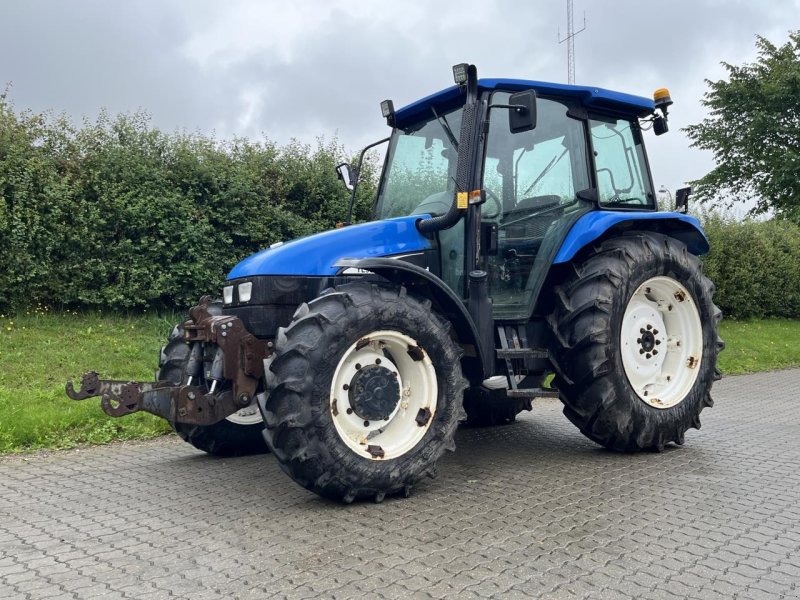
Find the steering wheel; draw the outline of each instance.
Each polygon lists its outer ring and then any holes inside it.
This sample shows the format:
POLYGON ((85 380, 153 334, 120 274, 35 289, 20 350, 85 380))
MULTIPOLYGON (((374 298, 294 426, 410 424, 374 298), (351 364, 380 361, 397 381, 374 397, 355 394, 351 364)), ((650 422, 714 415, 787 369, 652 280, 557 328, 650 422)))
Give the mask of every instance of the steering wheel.
POLYGON ((482 215, 482 218, 489 219, 494 219, 499 216, 502 210, 502 204, 500 198, 492 191, 486 188, 484 190, 488 199, 492 200, 497 210, 492 214, 488 214, 482 215))

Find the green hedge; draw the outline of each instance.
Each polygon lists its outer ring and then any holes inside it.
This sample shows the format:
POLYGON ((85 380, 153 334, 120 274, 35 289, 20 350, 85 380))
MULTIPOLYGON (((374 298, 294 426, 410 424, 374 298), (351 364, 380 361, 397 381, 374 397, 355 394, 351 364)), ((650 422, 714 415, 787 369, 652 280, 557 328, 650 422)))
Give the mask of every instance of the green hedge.
POLYGON ((703 217, 705 230, 709 238, 711 249, 708 255, 703 258, 705 272, 716 285, 715 300, 727 317, 744 319, 748 318, 775 317, 800 318, 800 225, 784 220, 757 221, 749 220, 739 221, 727 216, 714 214, 703 217))
MULTIPOLYGON (((41 305, 119 310, 189 306, 205 293, 217 294, 226 272, 238 261, 271 243, 327 229, 345 216, 348 194, 335 176, 334 165, 348 157, 335 142, 312 147, 295 142, 281 147, 267 140, 258 143, 239 138, 225 143, 201 134, 165 133, 152 127, 146 114, 102 116, 95 122, 76 127, 65 117, 16 111, 4 95, 0 94, 0 312, 41 305)), ((717 286, 716 301, 729 318, 770 317, 800 318, 800 226, 784 221, 741 221, 714 214, 703 216, 712 251, 703 259, 706 271, 717 286)), ((356 220, 368 219, 374 194, 375 164, 366 165, 355 213, 356 220)))
MULTIPOLYGON (((101 115, 97 121, 76 127, 65 117, 16 111, 4 95, 0 95, 0 310, 17 309, 39 303, 55 306, 113 309, 185 307, 205 293, 218 293, 226 272, 242 258, 271 243, 328 229, 345 217, 349 194, 337 179, 334 166, 347 158, 336 142, 311 147, 295 142, 281 148, 270 141, 254 142, 239 138, 225 143, 200 134, 166 133, 152 127, 146 114, 101 115)), ((354 218, 368 219, 374 190, 374 167, 366 167, 354 218)))

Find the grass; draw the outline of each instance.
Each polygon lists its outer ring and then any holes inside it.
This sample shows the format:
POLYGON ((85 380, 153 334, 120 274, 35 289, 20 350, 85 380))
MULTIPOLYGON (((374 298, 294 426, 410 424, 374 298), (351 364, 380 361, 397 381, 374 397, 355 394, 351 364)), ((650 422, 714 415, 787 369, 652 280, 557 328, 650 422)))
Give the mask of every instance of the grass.
POLYGON ((159 349, 175 322, 180 318, 176 316, 107 316, 95 314, 51 314, 42 308, 25 315, 0 317, 0 453, 22 452, 40 449, 63 449, 82 445, 106 443, 116 440, 141 439, 162 435, 171 429, 166 422, 153 416, 141 413, 118 419, 109 418, 101 409, 97 398, 76 402, 67 398, 64 391, 64 383, 71 378, 78 386, 81 374, 90 369, 97 370, 102 378, 152 380, 157 365, 159 349))
MULTIPOLYGON (((46 309, 38 309, 16 317, 0 316, 0 453, 15 453, 43 449, 61 449, 120 440, 152 438, 171 431, 166 422, 150 415, 140 413, 117 419, 106 417, 95 398, 79 402, 69 400, 64 393, 64 382, 69 379, 76 381, 89 369, 97 370, 103 378, 151 380, 157 367, 158 351, 179 316, 131 316, 63 313, 51 314, 46 309)), ((736 374, 800 366, 800 321, 773 319, 761 321, 723 321, 721 332, 727 348, 720 356, 719 365, 724 374, 736 374)))
POLYGON ((726 343, 726 348, 720 355, 718 364, 724 374, 741 374, 762 371, 781 369, 800 366, 800 320, 776 319, 750 321, 722 321, 720 334, 726 343))

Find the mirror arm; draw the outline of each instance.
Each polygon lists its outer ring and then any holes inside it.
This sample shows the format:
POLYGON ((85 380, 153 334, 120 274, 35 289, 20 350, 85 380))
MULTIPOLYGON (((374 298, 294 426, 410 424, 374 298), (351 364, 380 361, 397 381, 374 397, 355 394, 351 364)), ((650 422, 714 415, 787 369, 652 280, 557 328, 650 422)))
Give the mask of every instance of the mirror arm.
POLYGON ((523 105, 501 104, 492 104, 487 107, 487 111, 493 108, 501 108, 512 109, 516 110, 521 113, 527 112, 527 108, 523 105))
POLYGON ((353 183, 353 189, 351 192, 351 196, 348 208, 347 218, 345 222, 348 226, 352 221, 352 213, 359 181, 360 177, 361 169, 366 152, 374 147, 384 143, 390 140, 390 137, 386 137, 367 146, 361 151, 358 164, 355 168, 355 180, 353 183))

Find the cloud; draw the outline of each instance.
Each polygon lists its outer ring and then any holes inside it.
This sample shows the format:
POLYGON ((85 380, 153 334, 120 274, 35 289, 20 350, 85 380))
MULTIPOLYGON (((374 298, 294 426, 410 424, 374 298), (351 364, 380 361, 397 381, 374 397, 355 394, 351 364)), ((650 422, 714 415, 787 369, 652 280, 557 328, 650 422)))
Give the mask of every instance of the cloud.
MULTIPOLYGON (((337 137, 352 150, 386 134, 378 102, 390 96, 397 107, 451 84, 450 65, 465 61, 476 63, 482 75, 566 81, 566 47, 557 43, 557 30, 566 31, 565 1, 470 0, 456 4, 420 0, 355 2, 349 1, 167 0, 134 2, 30 0, 0 3, 0 82, 13 81, 12 97, 18 107, 60 112, 92 118, 104 107, 113 112, 146 109, 160 128, 213 131, 220 137, 265 135, 282 143, 294 137, 310 143, 318 136, 337 137)), ((671 133, 658 138, 647 136, 655 182, 673 188, 687 180, 701 176, 712 166, 711 157, 691 148, 679 128, 703 118, 704 78, 722 78, 721 60, 737 63, 754 59, 756 33, 782 43, 800 8, 798 0, 769 2, 706 0, 664 2, 575 0, 576 22, 586 13, 587 28, 575 40, 577 82, 648 96, 656 87, 669 86, 675 103, 671 113, 671 133)))

